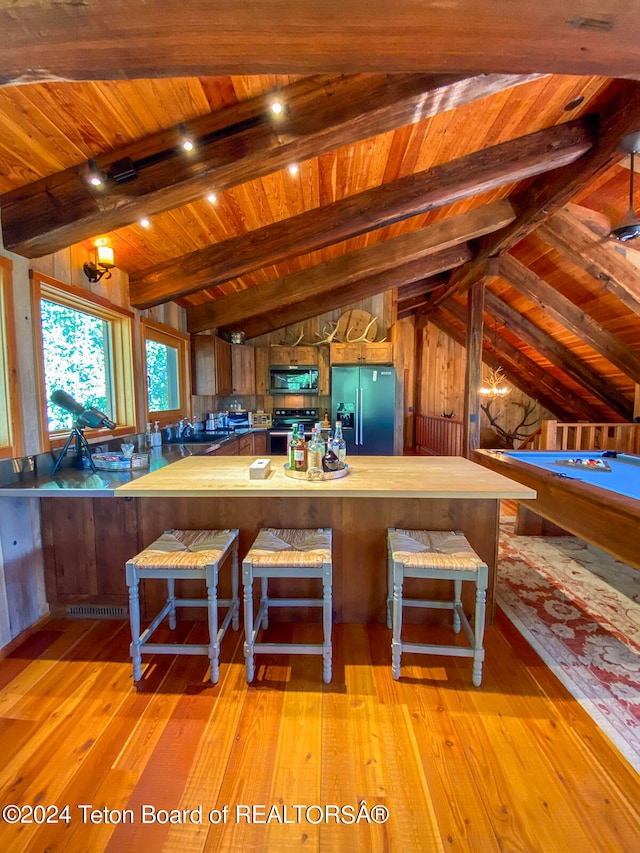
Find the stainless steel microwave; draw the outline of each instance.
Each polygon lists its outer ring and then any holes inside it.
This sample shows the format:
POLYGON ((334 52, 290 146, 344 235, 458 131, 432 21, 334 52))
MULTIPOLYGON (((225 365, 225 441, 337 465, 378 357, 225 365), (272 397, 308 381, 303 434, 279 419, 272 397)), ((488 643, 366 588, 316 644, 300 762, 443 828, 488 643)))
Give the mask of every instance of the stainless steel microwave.
POLYGON ((270 366, 270 381, 269 386, 270 394, 295 394, 318 395, 318 369, 314 367, 302 366, 270 366))

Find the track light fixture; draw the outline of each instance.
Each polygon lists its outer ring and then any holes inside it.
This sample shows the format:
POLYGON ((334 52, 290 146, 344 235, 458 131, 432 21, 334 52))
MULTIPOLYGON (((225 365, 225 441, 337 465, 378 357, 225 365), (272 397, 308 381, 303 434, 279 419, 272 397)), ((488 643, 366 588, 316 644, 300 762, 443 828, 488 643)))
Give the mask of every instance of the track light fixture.
POLYGON ((111 274, 110 270, 115 266, 113 248, 104 244, 100 244, 96 246, 96 262, 86 262, 83 266, 84 273, 89 281, 93 283, 99 281, 104 277, 107 279, 111 278, 111 274))
POLYGON ((192 152, 195 147, 194 141, 192 137, 188 131, 185 123, 181 123, 179 126, 180 142, 180 147, 186 152, 192 152))
POLYGON ((96 163, 95 159, 89 159, 87 166, 87 180, 90 185, 98 189, 103 188, 105 184, 106 176, 101 172, 96 163))

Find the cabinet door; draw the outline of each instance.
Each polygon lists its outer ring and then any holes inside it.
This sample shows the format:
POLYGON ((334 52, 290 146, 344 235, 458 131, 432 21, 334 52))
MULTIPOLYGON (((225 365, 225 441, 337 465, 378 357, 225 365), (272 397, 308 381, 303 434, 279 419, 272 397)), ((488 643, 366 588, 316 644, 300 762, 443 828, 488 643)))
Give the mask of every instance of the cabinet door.
POLYGON ((298 346, 291 348, 292 352, 293 363, 301 365, 317 365, 318 361, 318 357, 317 348, 312 346, 298 346))
POLYGON ((252 455, 263 456, 266 454, 267 437, 265 432, 254 432, 251 436, 253 440, 252 455))
POLYGON ((318 396, 330 396, 330 376, 331 378, 330 363, 329 346, 325 344, 318 347, 318 396))
POLYGON ((227 395, 232 393, 232 374, 231 351, 231 344, 217 337, 214 337, 215 355, 215 360, 216 364, 215 368, 217 389, 214 393, 217 395, 227 395))
POLYGON ((337 343, 330 345, 330 356, 331 364, 358 364, 362 358, 362 343, 337 343))
POLYGON ((230 440, 223 443, 218 449, 215 455, 219 456, 238 455, 239 451, 239 444, 238 440, 234 438, 230 440))
POLYGON ((373 364, 393 364, 393 346, 392 342, 372 342, 363 344, 363 348, 364 362, 373 364))
POLYGON ((227 394, 231 394, 231 359, 230 344, 215 336, 207 335, 194 335, 191 339, 193 393, 197 395, 211 396, 227 394))
POLYGON ((273 345, 270 348, 270 364, 279 366, 288 365, 294 363, 292 360, 292 347, 273 345))
POLYGON ((269 384, 270 348, 266 346, 255 347, 255 380, 256 388, 255 393, 259 395, 267 395, 270 393, 269 384))
POLYGON ((239 345, 231 345, 232 376, 233 382, 233 389, 232 393, 240 395, 252 395, 256 393, 255 358, 255 352, 253 346, 239 345))
POLYGON ((252 437, 249 433, 249 435, 241 436, 238 443, 238 455, 252 455, 252 451, 253 443, 252 437))

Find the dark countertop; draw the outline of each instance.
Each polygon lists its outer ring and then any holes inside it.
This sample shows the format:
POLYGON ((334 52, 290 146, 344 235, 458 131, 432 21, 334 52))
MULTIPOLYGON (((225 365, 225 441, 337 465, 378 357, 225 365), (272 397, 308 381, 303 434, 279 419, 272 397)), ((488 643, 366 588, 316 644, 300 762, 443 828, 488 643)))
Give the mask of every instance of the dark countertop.
POLYGON ((265 430, 243 429, 225 436, 215 433, 216 438, 200 433, 201 438, 195 441, 180 441, 149 448, 150 463, 148 467, 126 471, 118 471, 81 469, 77 467, 63 465, 54 476, 50 474, 37 476, 32 473, 15 473, 15 481, 0 487, 0 497, 53 497, 57 495, 68 497, 112 497, 116 488, 186 457, 205 454, 210 447, 217 448, 243 434, 265 430))

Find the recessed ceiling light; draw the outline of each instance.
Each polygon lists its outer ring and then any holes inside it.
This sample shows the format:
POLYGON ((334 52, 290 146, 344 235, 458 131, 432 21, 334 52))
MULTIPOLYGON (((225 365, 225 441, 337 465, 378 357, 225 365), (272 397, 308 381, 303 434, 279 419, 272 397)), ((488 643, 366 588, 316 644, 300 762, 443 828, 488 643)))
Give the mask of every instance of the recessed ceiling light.
POLYGON ((139 223, 141 227, 146 228, 150 227, 150 221, 147 217, 140 219, 139 223))
POLYGON ((290 164, 288 168, 289 173, 293 176, 294 175, 298 174, 299 168, 297 164, 290 164))
POLYGON ((190 152, 194 150, 194 143, 192 138, 187 130, 186 124, 182 123, 179 125, 180 135, 180 144, 183 150, 187 152, 190 152))
POLYGON ((207 195, 207 199, 210 203, 215 204, 217 201, 217 196, 215 193, 211 193, 207 195))

